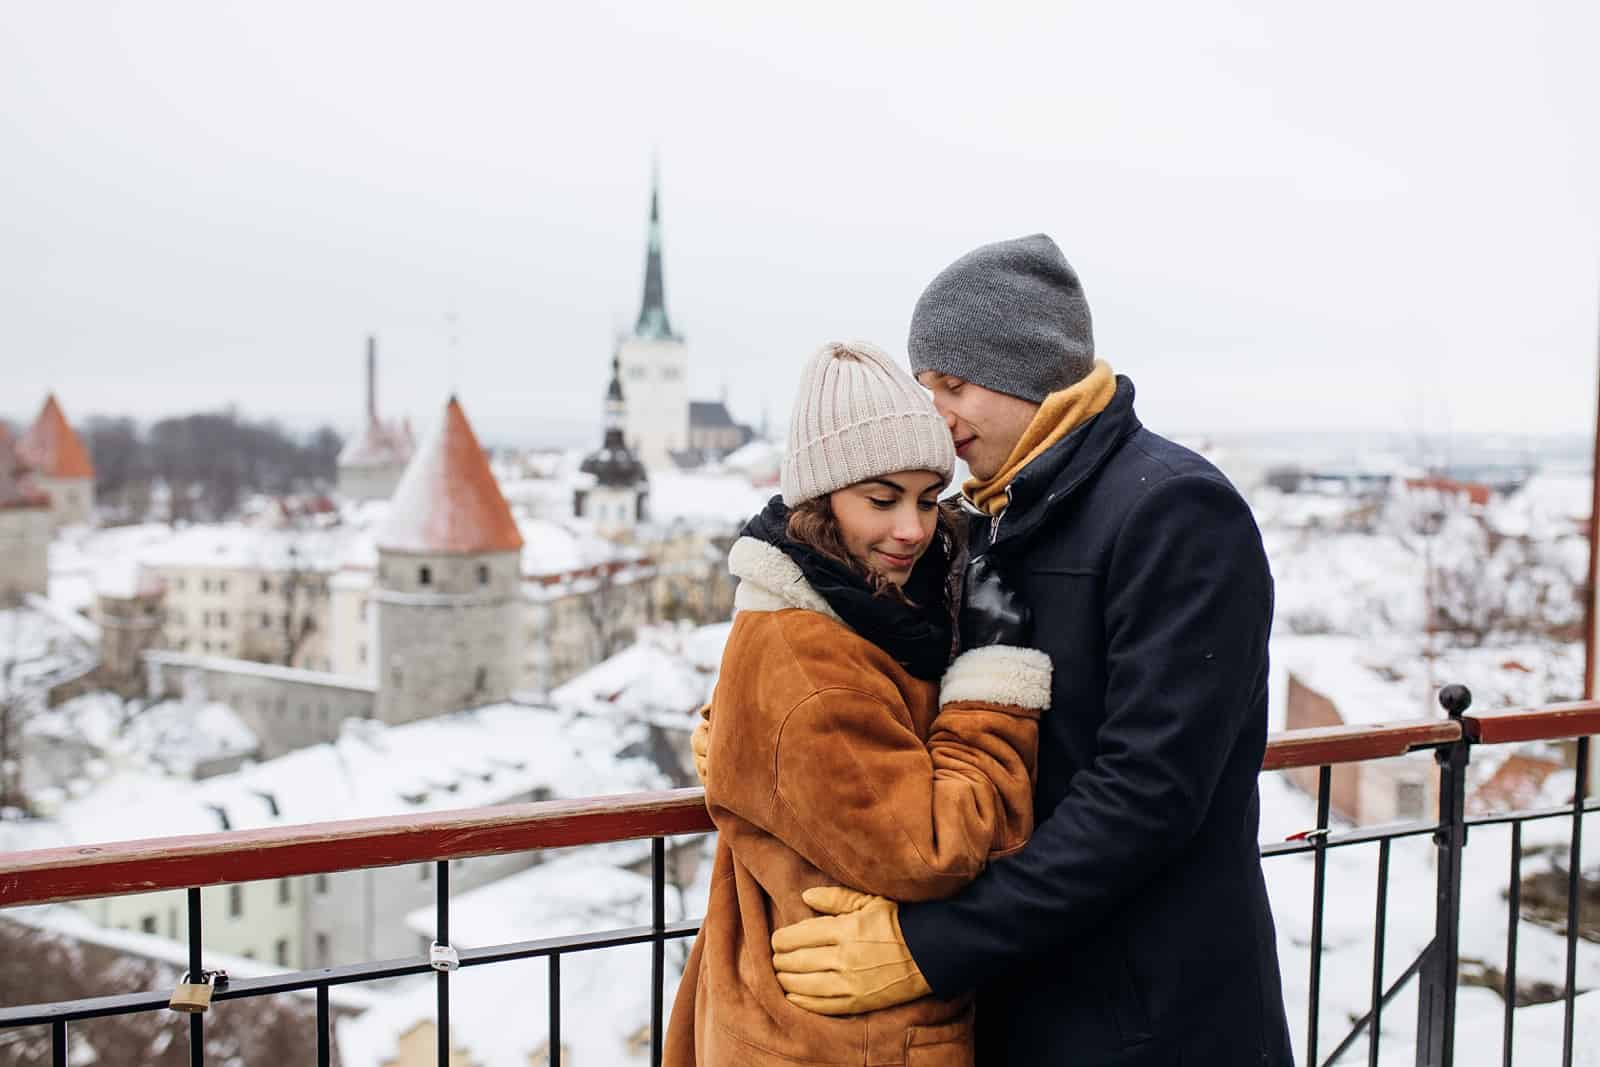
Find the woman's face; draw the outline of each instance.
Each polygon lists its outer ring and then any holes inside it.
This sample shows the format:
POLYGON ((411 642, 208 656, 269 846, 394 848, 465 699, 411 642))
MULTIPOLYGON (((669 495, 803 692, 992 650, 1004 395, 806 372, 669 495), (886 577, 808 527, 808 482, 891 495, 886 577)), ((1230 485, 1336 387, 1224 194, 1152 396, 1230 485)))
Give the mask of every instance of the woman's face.
POLYGON ((895 586, 904 586, 916 563, 931 544, 936 529, 938 492, 944 487, 944 479, 933 471, 906 471, 877 477, 836 491, 829 496, 830 505, 850 555, 895 586))

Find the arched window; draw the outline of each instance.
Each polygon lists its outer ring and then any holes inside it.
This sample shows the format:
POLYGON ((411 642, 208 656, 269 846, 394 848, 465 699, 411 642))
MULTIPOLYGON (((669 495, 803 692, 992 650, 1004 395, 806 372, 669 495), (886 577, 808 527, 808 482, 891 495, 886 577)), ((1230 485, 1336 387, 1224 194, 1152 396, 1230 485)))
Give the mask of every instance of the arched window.
POLYGON ((426 586, 431 584, 431 567, 424 565, 419 568, 418 580, 420 585, 426 586))

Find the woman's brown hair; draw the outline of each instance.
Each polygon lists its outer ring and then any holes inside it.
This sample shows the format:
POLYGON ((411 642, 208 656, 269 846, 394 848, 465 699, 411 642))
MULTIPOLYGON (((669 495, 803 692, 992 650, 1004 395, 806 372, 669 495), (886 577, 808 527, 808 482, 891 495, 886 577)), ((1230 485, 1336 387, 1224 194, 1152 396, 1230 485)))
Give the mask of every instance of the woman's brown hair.
MULTIPOLYGON (((786 526, 787 537, 842 565, 865 582, 875 595, 889 597, 910 605, 915 604, 901 587, 889 581, 850 554, 827 495, 805 501, 791 509, 786 526)), ((948 502, 938 504, 935 538, 943 549, 946 560, 954 562, 964 544, 963 526, 958 505, 948 502)), ((948 589, 948 582, 941 576, 940 588, 948 589)))

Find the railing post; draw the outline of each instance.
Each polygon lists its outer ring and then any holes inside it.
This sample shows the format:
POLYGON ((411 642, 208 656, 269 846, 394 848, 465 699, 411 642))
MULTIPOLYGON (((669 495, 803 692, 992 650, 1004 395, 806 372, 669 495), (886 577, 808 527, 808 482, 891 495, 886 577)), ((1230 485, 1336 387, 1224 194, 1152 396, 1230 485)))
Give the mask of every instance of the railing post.
MULTIPOLYGON (((1435 933, 1420 973, 1417 1048, 1417 1067, 1452 1067, 1459 964, 1459 936, 1462 853, 1466 842, 1465 807, 1465 783, 1470 744, 1464 728, 1462 738, 1434 752, 1439 768, 1439 826, 1434 835, 1437 868, 1435 933)), ((1471 703, 1471 692, 1464 686, 1452 685, 1442 688, 1438 699, 1452 720, 1459 722, 1471 703)))

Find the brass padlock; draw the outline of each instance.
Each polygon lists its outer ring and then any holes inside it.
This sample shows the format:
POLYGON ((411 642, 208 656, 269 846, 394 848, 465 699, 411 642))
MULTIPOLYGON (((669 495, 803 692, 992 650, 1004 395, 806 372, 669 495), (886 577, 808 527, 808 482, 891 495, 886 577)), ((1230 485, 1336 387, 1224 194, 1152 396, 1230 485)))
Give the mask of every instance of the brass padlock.
POLYGON ((204 1013, 210 1005, 217 980, 217 973, 202 971, 201 974, 205 981, 200 983, 189 982, 190 972, 185 972, 176 987, 174 993, 169 1001, 169 1009, 185 1013, 204 1013))

